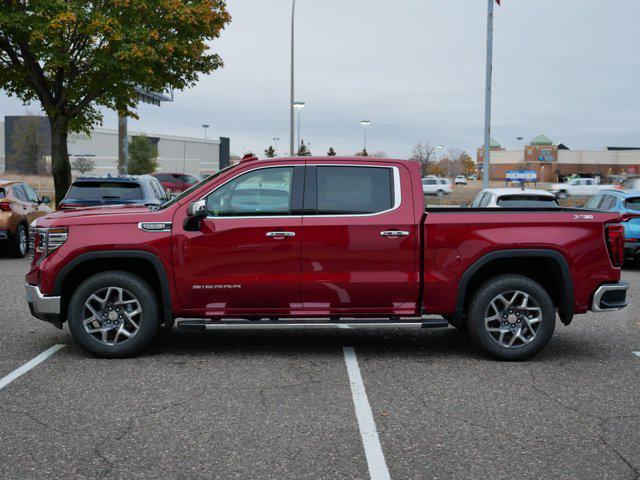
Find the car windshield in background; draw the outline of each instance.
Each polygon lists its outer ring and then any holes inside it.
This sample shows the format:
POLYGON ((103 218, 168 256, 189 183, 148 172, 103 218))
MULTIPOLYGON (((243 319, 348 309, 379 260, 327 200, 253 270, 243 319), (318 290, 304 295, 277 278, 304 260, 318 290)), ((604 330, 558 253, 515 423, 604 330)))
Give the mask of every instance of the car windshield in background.
POLYGON ((90 182, 75 182, 72 186, 67 197, 68 199, 88 201, 119 200, 128 201, 143 200, 143 192, 141 186, 136 183, 114 182, 100 182, 92 181, 90 182))
POLYGON ((0 188, 0 199, 2 199, 6 198, 6 194, 4 188, 0 188))
POLYGON ((639 211, 640 211, 640 197, 635 197, 631 198, 628 198, 625 203, 626 208, 630 210, 639 211))
POLYGON ((199 188, 207 182, 216 177, 222 174, 235 167, 237 165, 231 165, 215 173, 208 176, 199 182, 193 185, 179 195, 171 199, 160 206, 160 209, 164 209, 180 201, 185 197, 189 195, 194 191, 199 188))
POLYGON ((499 207, 508 208, 551 208, 560 207, 556 199, 552 197, 515 195, 506 195, 508 196, 503 196, 498 199, 497 204, 499 207))

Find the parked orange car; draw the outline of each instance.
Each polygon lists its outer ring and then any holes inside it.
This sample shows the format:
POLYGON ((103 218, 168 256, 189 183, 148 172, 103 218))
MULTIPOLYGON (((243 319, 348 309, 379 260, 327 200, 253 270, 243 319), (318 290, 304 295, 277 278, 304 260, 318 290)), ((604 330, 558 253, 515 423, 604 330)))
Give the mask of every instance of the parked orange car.
POLYGON ((9 254, 14 257, 21 258, 25 256, 28 250, 28 231, 30 223, 37 218, 53 211, 46 205, 51 202, 47 196, 40 198, 34 189, 25 183, 5 180, 0 180, 0 241, 7 245, 9 254))

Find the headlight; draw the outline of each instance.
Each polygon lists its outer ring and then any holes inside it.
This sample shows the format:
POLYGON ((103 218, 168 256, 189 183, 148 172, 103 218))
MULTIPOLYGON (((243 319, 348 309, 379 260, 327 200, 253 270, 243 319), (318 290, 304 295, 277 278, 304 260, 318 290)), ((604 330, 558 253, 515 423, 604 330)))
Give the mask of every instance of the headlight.
POLYGON ((42 228, 32 228, 31 233, 31 250, 36 261, 42 260, 62 245, 68 239, 68 228, 52 227, 46 227, 42 228))

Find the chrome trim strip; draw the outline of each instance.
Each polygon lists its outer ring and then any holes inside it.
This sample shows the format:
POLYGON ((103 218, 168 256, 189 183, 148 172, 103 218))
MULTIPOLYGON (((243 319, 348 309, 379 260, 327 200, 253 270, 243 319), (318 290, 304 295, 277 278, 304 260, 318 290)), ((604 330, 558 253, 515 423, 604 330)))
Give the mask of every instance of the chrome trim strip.
MULTIPOLYGON (((394 204, 392 208, 379 212, 367 214, 352 214, 330 215, 307 215, 304 217, 315 218, 368 217, 380 215, 391 212, 398 209, 401 205, 402 201, 402 193, 399 168, 393 165, 344 164, 312 163, 306 164, 289 164, 261 166, 247 170, 234 176, 212 190, 201 196, 198 200, 203 200, 212 193, 234 179, 244 174, 260 169, 301 166, 301 165, 310 166, 334 166, 357 167, 385 168, 392 169, 394 176, 394 204)), ((288 219, 303 218, 303 215, 283 215, 261 216, 220 216, 220 217, 208 215, 206 219, 225 220, 252 219, 271 219, 275 218, 288 219)))
POLYGON ((44 314, 60 314, 60 296, 47 296, 42 294, 38 286, 29 284, 25 284, 25 289, 27 302, 32 304, 35 311, 44 314))
POLYGON ((591 308, 592 312, 602 312, 615 311, 624 308, 624 306, 616 308, 601 308, 600 303, 603 295, 610 291, 619 291, 617 290, 628 291, 628 284, 624 283, 618 283, 616 284, 608 284, 602 285, 595 291, 591 308))
MULTIPOLYGON (((423 322, 357 322, 353 323, 343 322, 317 322, 313 323, 303 322, 289 322, 285 323, 277 322, 266 322, 242 323, 235 323, 231 322, 225 323, 203 323, 199 325, 194 325, 201 329, 203 327, 209 330, 239 329, 244 330, 267 329, 315 328, 400 328, 404 327, 417 328, 422 328, 423 322)), ((195 326, 188 320, 176 322, 179 329, 183 322, 185 327, 195 326)))

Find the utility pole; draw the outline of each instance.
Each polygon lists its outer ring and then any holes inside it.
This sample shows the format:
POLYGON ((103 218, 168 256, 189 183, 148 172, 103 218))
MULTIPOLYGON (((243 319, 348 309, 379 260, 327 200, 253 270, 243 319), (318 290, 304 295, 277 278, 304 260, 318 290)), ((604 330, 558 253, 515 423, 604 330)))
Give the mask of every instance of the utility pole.
POLYGON ((291 73, 290 96, 290 156, 295 155, 294 148, 294 76, 294 68, 295 24, 295 8, 296 0, 293 0, 292 7, 291 30, 291 73))
POLYGON ((489 188, 490 168, 490 150, 491 128, 491 109, 492 67, 493 45, 493 30, 494 0, 488 0, 487 25, 486 58, 486 80, 485 103, 484 137, 483 188, 489 188))

